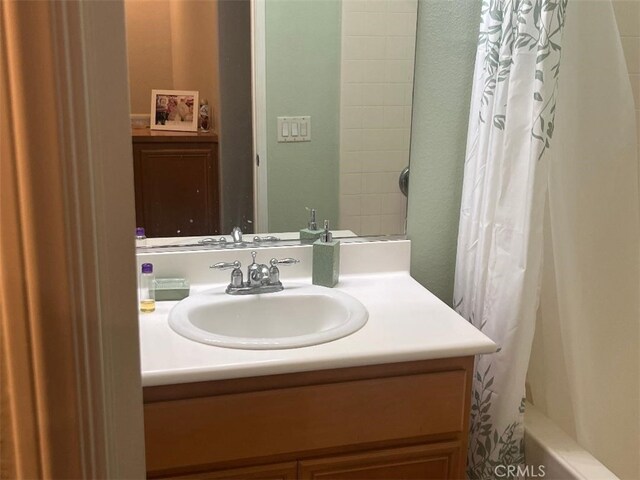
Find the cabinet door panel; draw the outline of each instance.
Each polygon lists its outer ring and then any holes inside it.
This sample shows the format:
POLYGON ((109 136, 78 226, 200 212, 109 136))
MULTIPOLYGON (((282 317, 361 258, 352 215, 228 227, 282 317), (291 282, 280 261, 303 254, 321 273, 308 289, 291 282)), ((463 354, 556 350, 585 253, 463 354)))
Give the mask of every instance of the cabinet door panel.
POLYGON ((209 235, 218 233, 218 207, 217 168, 214 153, 211 148, 179 148, 140 147, 136 153, 136 209, 138 226, 144 226, 148 237, 169 236, 209 235))
POLYGON ((459 444, 455 443, 432 445, 423 445, 412 447, 367 452, 359 454, 330 457, 313 460, 301 461, 299 465, 299 479, 304 480, 389 480, 393 479, 414 480, 440 480, 454 478, 458 478, 457 466, 459 451, 459 444))
POLYGON ((296 480, 297 476, 297 462, 289 462, 287 463, 271 464, 258 466, 199 473, 185 476, 170 477, 165 478, 178 479, 223 480, 296 480))

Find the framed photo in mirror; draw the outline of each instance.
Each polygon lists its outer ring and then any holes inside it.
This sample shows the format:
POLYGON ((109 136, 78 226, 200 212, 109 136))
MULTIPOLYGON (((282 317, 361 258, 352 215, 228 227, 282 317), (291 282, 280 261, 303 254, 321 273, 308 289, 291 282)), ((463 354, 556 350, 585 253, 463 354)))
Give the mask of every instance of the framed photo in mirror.
POLYGON ((161 90, 152 90, 151 101, 150 128, 154 130, 183 131, 188 131, 197 132, 198 126, 199 91, 161 90))

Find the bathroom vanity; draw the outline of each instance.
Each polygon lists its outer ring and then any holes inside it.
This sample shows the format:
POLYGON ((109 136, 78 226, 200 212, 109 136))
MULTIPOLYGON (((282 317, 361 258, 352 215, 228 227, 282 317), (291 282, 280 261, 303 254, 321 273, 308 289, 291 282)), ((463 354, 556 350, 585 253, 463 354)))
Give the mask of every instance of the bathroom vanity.
MULTIPOLYGON (((362 303, 369 313, 366 324, 353 333, 333 341, 300 348, 278 349, 242 349, 217 347, 183 337, 171 329, 166 319, 176 302, 160 302, 155 313, 140 316, 147 470, 151 478, 303 479, 439 479, 464 477, 473 359, 473 355, 495 351, 493 343, 408 275, 410 243, 406 240, 345 244, 341 246, 341 277, 337 289, 362 303)), ((190 277, 193 295, 223 296, 229 272, 209 271, 209 265, 218 262, 246 261, 247 250, 220 250, 138 255, 139 262, 152 261, 157 272, 190 277)), ((311 246, 299 246, 259 250, 259 257, 295 257, 301 261, 281 273, 284 291, 268 295, 287 295, 287 285, 309 282, 311 246)))

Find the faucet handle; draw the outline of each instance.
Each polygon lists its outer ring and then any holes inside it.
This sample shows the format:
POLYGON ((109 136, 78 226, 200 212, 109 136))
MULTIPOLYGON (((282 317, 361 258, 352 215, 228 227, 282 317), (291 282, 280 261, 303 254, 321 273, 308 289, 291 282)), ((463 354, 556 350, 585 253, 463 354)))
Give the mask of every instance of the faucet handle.
POLYGON ((280 238, 275 236, 264 236, 262 237, 258 236, 254 236, 253 239, 254 243, 269 242, 276 241, 280 240, 280 238))
POLYGON ((271 266, 269 269, 269 282, 274 285, 280 283, 278 265, 283 266, 290 266, 299 263, 300 261, 296 259, 292 258, 285 258, 281 259, 273 258, 269 261, 271 266))
POLYGON ((228 288, 239 288, 243 286, 243 274, 240 268, 241 264, 238 260, 233 262, 220 262, 210 266, 210 268, 214 269, 225 270, 233 269, 231 276, 231 280, 228 288))
POLYGON ((241 267, 241 263, 239 261, 235 261, 233 262, 220 262, 210 266, 209 268, 214 269, 224 270, 233 269, 238 269, 241 267))
POLYGON ((209 237, 201 239, 197 242, 200 244, 207 245, 214 245, 218 244, 223 246, 226 245, 227 241, 228 240, 224 237, 220 237, 219 239, 216 239, 212 237, 209 237))
POLYGON ((270 261, 271 266, 275 266, 279 265, 284 266, 290 266, 295 264, 300 263, 300 260, 292 258, 286 258, 280 259, 272 258, 270 261))

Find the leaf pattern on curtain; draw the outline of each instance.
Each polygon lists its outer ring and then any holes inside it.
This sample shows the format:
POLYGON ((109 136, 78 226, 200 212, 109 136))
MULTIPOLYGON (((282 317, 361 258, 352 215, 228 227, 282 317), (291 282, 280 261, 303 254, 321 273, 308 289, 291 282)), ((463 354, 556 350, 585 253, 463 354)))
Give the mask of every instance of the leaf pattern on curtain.
MULTIPOLYGON (((479 34, 478 45, 485 49, 483 67, 486 73, 482 99, 482 107, 488 106, 498 84, 508 79, 517 52, 530 52, 536 54, 536 69, 533 73, 536 81, 536 89, 532 94, 535 101, 544 103, 539 113, 532 123, 531 135, 542 143, 539 159, 549 147, 553 135, 558 78, 560 69, 561 45, 560 39, 564 25, 568 0, 482 0, 482 21, 479 34), (552 94, 545 98, 542 87, 546 81, 554 82, 552 94)), ((493 126, 504 131, 506 119, 506 104, 492 115, 493 126)), ((480 108, 479 120, 484 123, 487 119, 485 109, 480 108)))

